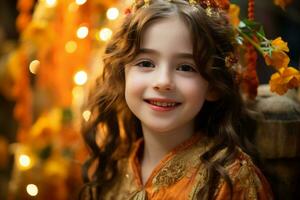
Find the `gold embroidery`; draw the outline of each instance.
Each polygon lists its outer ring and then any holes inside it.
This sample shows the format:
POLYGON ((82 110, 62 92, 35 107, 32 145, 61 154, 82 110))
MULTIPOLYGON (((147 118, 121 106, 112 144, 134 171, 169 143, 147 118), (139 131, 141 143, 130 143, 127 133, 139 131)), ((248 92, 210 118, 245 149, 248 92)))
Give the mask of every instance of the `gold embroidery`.
MULTIPOLYGON (((176 183, 182 179, 187 182, 183 184, 188 188, 184 189, 187 195, 180 196, 180 199, 184 199, 193 200, 197 199, 197 194, 204 186, 206 184, 208 173, 203 163, 200 162, 199 156, 205 152, 210 148, 211 144, 209 143, 203 144, 205 143, 199 141, 198 143, 184 150, 177 152, 173 155, 165 162, 161 164, 162 168, 160 169, 152 180, 152 185, 147 185, 147 190, 150 194, 147 194, 146 190, 137 185, 132 169, 128 164, 128 160, 126 159, 118 165, 119 169, 119 175, 116 176, 116 179, 112 185, 108 186, 106 191, 103 195, 103 199, 126 200, 130 199, 135 200, 145 200, 148 198, 164 197, 164 199, 168 199, 173 194, 163 194, 168 192, 168 187, 176 188, 177 187, 176 183), (158 190, 162 187, 166 187, 159 191, 158 190)), ((234 191, 238 191, 237 196, 242 190, 243 199, 248 200, 256 200, 258 197, 258 192, 265 189, 256 173, 254 166, 250 158, 240 150, 239 155, 233 162, 228 163, 224 166, 233 182, 234 191)), ((220 188, 223 187, 226 182, 221 178, 216 190, 215 196, 219 197, 220 188)), ((226 153, 226 148, 216 154, 215 159, 226 153)))
POLYGON ((134 181, 134 178, 132 173, 128 164, 128 159, 123 159, 118 161, 118 166, 119 172, 115 179, 113 184, 105 189, 105 190, 102 194, 102 199, 111 200, 127 200, 135 194, 138 190, 138 189, 134 181))
POLYGON ((171 185, 175 183, 183 177, 185 173, 186 169, 185 162, 184 164, 183 160, 179 160, 176 162, 171 162, 165 167, 160 171, 153 181, 154 186, 155 185, 158 185, 162 187, 171 185))
MULTIPOLYGON (((175 157, 166 163, 166 164, 158 173, 153 179, 152 182, 154 190, 154 192, 158 191, 161 187, 167 187, 176 183, 182 179, 184 177, 191 177, 192 175, 192 171, 196 170, 197 169, 195 168, 200 166, 200 155, 206 150, 207 146, 207 141, 201 141, 191 148, 185 150, 174 156, 175 157)), ((197 181, 201 182, 204 176, 200 175, 198 180, 197 181)))
POLYGON ((247 191, 247 200, 256 200, 258 199, 257 194, 257 186, 260 184, 258 179, 255 175, 251 166, 250 166, 252 163, 250 159, 246 157, 247 158, 241 158, 244 159, 240 162, 241 166, 239 170, 235 179, 239 182, 240 186, 245 190, 247 191))
POLYGON ((147 200, 147 198, 146 191, 143 189, 139 191, 137 191, 128 199, 131 200, 147 200))
POLYGON ((207 170, 203 168, 205 167, 202 165, 201 165, 195 178, 195 184, 194 184, 192 189, 188 197, 189 200, 194 200, 194 199, 196 200, 197 199, 197 195, 201 188, 203 188, 204 185, 207 179, 207 170))
MULTIPOLYGON (((193 194, 197 194, 196 192, 203 187, 206 181, 206 171, 201 163, 199 156, 204 153, 208 149, 208 145, 207 140, 202 140, 204 141, 199 141, 195 144, 184 150, 175 153, 162 167, 152 180, 152 186, 148 186, 152 188, 150 196, 156 192, 162 187, 167 187, 177 183, 179 181, 185 177, 189 180, 192 178, 194 180, 190 183, 196 187, 191 187, 191 191, 193 194)), ((147 194, 145 190, 140 188, 136 185, 131 167, 128 164, 127 158, 125 162, 120 163, 120 168, 119 168, 121 175, 117 177, 115 183, 112 188, 108 188, 107 194, 104 195, 104 199, 129 200, 127 199, 136 200, 147 200, 147 194)))

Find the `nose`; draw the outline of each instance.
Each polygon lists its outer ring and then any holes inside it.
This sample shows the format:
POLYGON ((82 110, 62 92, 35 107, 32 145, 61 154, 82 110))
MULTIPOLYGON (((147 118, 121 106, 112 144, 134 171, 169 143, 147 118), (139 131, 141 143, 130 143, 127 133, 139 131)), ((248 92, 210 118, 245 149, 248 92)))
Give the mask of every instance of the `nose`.
POLYGON ((162 67, 158 69, 156 74, 154 78, 153 88, 156 90, 163 91, 170 91, 174 89, 174 84, 172 75, 171 71, 169 67, 162 67))

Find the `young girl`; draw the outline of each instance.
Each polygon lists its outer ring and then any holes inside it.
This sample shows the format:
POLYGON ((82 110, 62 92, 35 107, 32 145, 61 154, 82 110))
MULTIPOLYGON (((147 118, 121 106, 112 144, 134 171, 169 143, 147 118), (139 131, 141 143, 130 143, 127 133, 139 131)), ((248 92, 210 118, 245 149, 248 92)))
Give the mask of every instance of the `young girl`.
POLYGON ((247 132, 243 129, 249 120, 236 83, 234 72, 227 62, 229 57, 234 54, 233 31, 221 11, 215 10, 203 1, 200 5, 194 1, 176 0, 153 0, 149 1, 136 1, 131 12, 127 15, 119 30, 106 48, 104 59, 104 72, 97 82, 95 90, 91 92, 90 105, 92 116, 88 122, 83 124, 83 135, 91 153, 91 157, 85 164, 83 170, 85 186, 81 194, 81 199, 121 199, 150 200, 177 199, 181 200, 194 199, 272 199, 269 186, 261 172, 254 166, 249 156, 242 151, 243 137, 247 132))

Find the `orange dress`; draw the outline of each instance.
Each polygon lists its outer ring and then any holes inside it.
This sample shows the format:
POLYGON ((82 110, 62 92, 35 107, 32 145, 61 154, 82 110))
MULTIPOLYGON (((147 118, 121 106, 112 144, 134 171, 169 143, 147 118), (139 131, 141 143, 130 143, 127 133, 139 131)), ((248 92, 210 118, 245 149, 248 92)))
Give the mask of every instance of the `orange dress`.
MULTIPOLYGON (((145 184, 142 184, 140 173, 141 171, 138 156, 144 142, 140 139, 136 144, 129 158, 120 161, 119 165, 120 173, 114 181, 112 185, 107 188, 103 194, 102 198, 106 200, 171 200, 175 199, 184 200, 195 200, 198 192, 205 185, 207 176, 207 171, 198 157, 209 149, 210 143, 196 135, 174 149, 163 158, 153 171, 145 184)), ((232 163, 225 167, 233 183, 233 200, 268 200, 273 199, 269 185, 265 178, 260 171, 252 162, 249 156, 240 150, 238 155, 232 163)), ((223 179, 221 179, 216 189, 214 199, 219 200, 229 200, 230 191, 229 187, 223 179)), ((216 158, 225 152, 221 151, 214 157, 216 158)))

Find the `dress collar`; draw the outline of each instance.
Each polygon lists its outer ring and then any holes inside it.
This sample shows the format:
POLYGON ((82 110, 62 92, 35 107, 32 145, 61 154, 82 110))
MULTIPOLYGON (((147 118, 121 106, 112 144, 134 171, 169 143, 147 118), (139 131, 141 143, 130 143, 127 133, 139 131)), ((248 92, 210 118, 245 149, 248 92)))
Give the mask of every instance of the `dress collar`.
POLYGON ((132 152, 129 159, 129 163, 132 170, 134 179, 138 187, 147 187, 158 172, 164 167, 167 162, 171 160, 174 156, 184 151, 198 142, 202 136, 200 133, 196 133, 191 137, 174 148, 162 158, 158 164, 151 173, 151 174, 145 184, 145 186, 143 186, 141 176, 141 167, 139 158, 143 150, 144 141, 143 138, 138 139, 135 144, 132 152))

